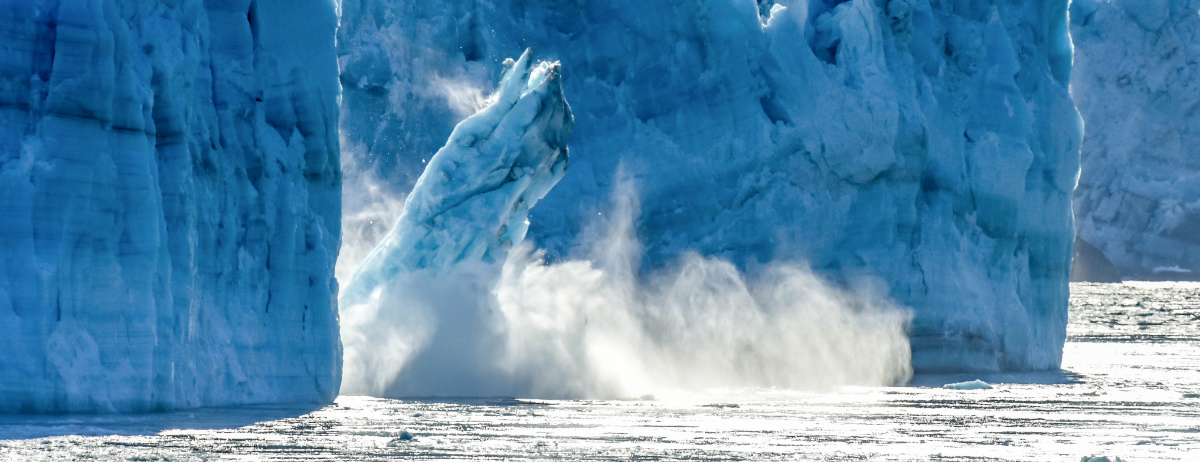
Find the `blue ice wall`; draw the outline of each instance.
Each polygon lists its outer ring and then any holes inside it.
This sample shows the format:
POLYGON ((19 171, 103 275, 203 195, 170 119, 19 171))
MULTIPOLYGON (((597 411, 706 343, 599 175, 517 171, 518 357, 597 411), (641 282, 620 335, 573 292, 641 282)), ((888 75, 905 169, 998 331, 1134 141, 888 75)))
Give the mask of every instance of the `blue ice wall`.
POLYGON ((0 351, 0 412, 121 412, 254 403, 331 401, 338 391, 341 363, 333 272, 340 236, 340 174, 337 128, 338 81, 334 44, 336 5, 324 0, 0 0, 0 351))
MULTIPOLYGON (((583 230, 605 209, 618 167, 637 184, 642 206, 636 232, 646 247, 644 266, 660 266, 689 250, 732 260, 750 272, 767 261, 806 261, 825 276, 849 284, 878 284, 893 298, 916 310, 910 333, 917 370, 1057 368, 1064 340, 1073 227, 1070 198, 1078 175, 1081 122, 1068 93, 1071 59, 1066 0, 1000 2, 904 0, 803 1, 695 0, 575 2, 440 0, 345 0, 339 37, 344 143, 362 171, 389 180, 400 194, 407 192, 427 160, 495 79, 499 61, 530 46, 541 56, 563 62, 563 86, 576 116, 571 169, 530 215, 529 237, 553 257, 568 257, 588 239, 583 230)), ((351 178, 347 197, 360 194, 351 178)))
POLYGON ((1075 0, 1071 7, 1071 25, 1077 52, 1071 91, 1086 122, 1087 134, 1082 145, 1083 167, 1075 202, 1080 238, 1099 249, 1125 277, 1160 279, 1200 279, 1200 79, 1200 0, 1075 0))

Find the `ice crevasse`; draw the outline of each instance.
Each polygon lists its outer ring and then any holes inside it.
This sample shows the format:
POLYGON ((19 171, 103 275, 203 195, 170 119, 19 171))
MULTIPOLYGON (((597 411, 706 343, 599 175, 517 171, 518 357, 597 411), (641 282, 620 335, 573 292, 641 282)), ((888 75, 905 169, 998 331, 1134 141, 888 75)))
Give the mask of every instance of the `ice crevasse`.
POLYGON ((0 412, 124 412, 272 402, 327 402, 337 395, 341 364, 333 269, 340 238, 341 176, 337 130, 338 81, 334 44, 337 15, 334 3, 322 0, 141 1, 137 0, 4 0, 0 2, 0 351, 0 412))
POLYGON ((352 199, 368 196, 353 178, 383 179, 398 195, 409 191, 428 159, 445 141, 458 121, 481 107, 503 59, 531 46, 542 57, 561 62, 562 85, 575 117, 570 168, 529 214, 528 238, 550 258, 569 259, 590 240, 587 224, 605 210, 618 173, 636 184, 641 206, 635 232, 646 248, 639 264, 650 268, 668 264, 689 251, 729 260, 748 273, 776 261, 804 261, 823 276, 850 286, 869 284, 915 312, 909 333, 916 370, 1005 370, 1058 368, 1065 336, 1069 270, 1074 232, 1070 201, 1078 175, 1082 124, 1068 93, 1072 60, 1066 0, 988 2, 903 0, 584 2, 345 0, 337 45, 343 93, 340 121, 348 165, 347 216, 371 206, 352 199))

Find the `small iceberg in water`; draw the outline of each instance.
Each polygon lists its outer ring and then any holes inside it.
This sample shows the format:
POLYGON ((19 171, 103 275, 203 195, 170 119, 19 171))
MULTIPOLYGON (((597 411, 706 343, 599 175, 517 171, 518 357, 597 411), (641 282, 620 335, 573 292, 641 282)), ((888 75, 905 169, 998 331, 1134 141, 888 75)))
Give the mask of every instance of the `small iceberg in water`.
POLYGON ((1166 273, 1177 274, 1188 274, 1193 272, 1188 269, 1183 268, 1177 265, 1168 267, 1164 266, 1155 267, 1152 271, 1153 275, 1158 275, 1166 273))
POLYGON ((989 384, 977 379, 971 381, 947 384, 946 384, 941 388, 959 390, 981 390, 992 389, 993 387, 989 384))
POLYGON ((1124 462, 1122 458, 1117 457, 1097 456, 1085 456, 1081 458, 1081 462, 1124 462))

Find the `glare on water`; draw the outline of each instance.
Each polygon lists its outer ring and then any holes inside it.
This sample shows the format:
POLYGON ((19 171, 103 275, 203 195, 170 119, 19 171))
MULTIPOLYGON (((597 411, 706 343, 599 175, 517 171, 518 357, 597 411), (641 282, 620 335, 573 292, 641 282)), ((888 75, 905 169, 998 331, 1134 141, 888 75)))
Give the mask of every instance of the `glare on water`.
POLYGON ((909 387, 845 388, 833 393, 811 393, 772 389, 727 389, 659 394, 635 400, 567 401, 502 399, 394 400, 346 396, 324 408, 263 407, 250 409, 212 409, 142 416, 6 416, 0 422, 0 460, 382 460, 397 459, 702 460, 1076 460, 1089 455, 1117 456, 1128 461, 1159 460, 1195 460, 1200 448, 1200 284, 1187 283, 1073 284, 1071 323, 1061 372, 981 375, 917 376, 909 387), (941 389, 940 384, 976 379, 993 384, 992 390, 941 389))

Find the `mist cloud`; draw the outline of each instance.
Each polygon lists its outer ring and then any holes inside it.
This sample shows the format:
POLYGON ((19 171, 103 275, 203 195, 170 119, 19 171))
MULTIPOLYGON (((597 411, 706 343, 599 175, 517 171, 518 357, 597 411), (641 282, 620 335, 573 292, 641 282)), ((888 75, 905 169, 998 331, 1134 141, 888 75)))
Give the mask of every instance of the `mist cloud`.
POLYGON ((382 396, 511 396, 550 398, 628 398, 669 390, 720 387, 777 387, 806 390, 824 390, 846 385, 888 385, 905 382, 911 375, 910 350, 905 330, 910 318, 909 311, 876 294, 855 293, 832 285, 800 263, 773 263, 750 278, 728 261, 692 254, 650 274, 638 273, 641 247, 635 235, 636 194, 619 191, 600 235, 581 259, 548 264, 527 242, 516 247, 502 264, 466 263, 439 277, 420 271, 398 277, 363 306, 343 307, 343 337, 346 353, 343 393, 382 396))

